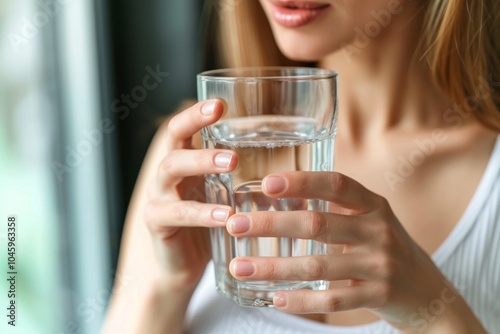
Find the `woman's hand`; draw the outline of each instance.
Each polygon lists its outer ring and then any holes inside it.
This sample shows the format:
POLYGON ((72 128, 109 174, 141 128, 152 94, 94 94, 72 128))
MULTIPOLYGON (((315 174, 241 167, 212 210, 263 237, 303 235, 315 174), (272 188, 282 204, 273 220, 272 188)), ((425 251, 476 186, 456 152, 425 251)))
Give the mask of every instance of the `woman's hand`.
POLYGON ((233 215, 226 225, 230 233, 237 237, 282 237, 312 239, 332 245, 342 245, 344 251, 321 256, 278 258, 235 258, 230 265, 231 273, 239 280, 326 280, 330 281, 349 280, 348 286, 321 291, 302 290, 277 292, 273 301, 277 308, 290 313, 325 313, 364 308, 368 309, 401 330, 411 333, 432 332, 431 328, 447 329, 453 329, 455 324, 459 324, 456 328, 468 333, 470 328, 481 334, 481 326, 463 300, 449 284, 427 254, 411 239, 395 216, 386 200, 365 188, 357 182, 341 174, 332 172, 291 172, 277 175, 270 175, 263 180, 263 188, 268 196, 280 198, 305 198, 322 199, 331 202, 331 212, 298 211, 290 212, 259 212, 233 215), (427 319, 420 313, 422 309, 428 309, 437 299, 444 310, 438 315, 427 319), (469 319, 468 325, 477 327, 464 327, 459 323, 465 319, 469 319), (454 321, 452 328, 447 326, 454 321))
POLYGON ((223 113, 223 103, 217 100, 208 100, 199 103, 173 117, 168 124, 166 146, 166 154, 158 169, 158 173, 149 186, 149 201, 145 210, 145 221, 151 233, 156 254, 160 263, 162 273, 171 288, 194 289, 202 275, 207 263, 211 257, 209 239, 207 227, 218 227, 225 226, 226 220, 233 212, 231 207, 205 203, 204 179, 202 174, 219 173, 226 173, 233 170, 237 164, 237 158, 233 152, 225 150, 211 149, 194 150, 192 146, 192 138, 201 128, 217 121, 223 113))
POLYGON ((210 247, 207 226, 225 226, 225 220, 232 212, 231 208, 221 205, 204 204, 204 181, 203 174, 227 172, 233 170, 237 164, 237 158, 230 151, 218 150, 196 150, 196 135, 202 127, 215 122, 221 117, 224 107, 220 100, 206 100, 188 108, 163 124, 157 132, 149 148, 136 184, 127 215, 118 270, 119 274, 131 278, 126 284, 116 281, 103 333, 162 333, 179 334, 184 332, 184 319, 189 302, 210 258, 210 247))

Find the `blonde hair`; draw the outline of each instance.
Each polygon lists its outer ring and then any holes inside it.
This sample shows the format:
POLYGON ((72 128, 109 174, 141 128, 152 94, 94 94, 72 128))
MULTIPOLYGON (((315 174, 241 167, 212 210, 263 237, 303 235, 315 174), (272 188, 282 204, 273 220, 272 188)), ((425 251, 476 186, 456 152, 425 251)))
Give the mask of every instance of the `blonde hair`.
MULTIPOLYGON (((500 94, 496 86, 500 86, 500 1, 494 0, 427 0, 426 9, 418 51, 418 58, 427 60, 433 78, 438 87, 451 98, 454 103, 466 107, 483 125, 500 132, 500 94), (488 94, 478 94, 477 88, 486 86, 488 94)), ((214 41, 217 54, 216 67, 233 67, 283 65, 312 65, 288 60, 278 49, 266 16, 257 0, 213 0, 207 2, 212 12, 211 16, 217 19, 215 34, 218 38, 214 41)))
POLYGON ((205 3, 206 16, 211 20, 212 29, 207 29, 205 41, 208 47, 212 46, 217 59, 214 63, 214 67, 238 67, 261 66, 310 66, 314 64, 290 60, 281 53, 275 41, 266 16, 258 0, 210 0, 205 3))
POLYGON ((495 89, 495 85, 500 86, 500 3, 496 0, 430 0, 423 27, 422 44, 430 52, 424 57, 428 59, 433 77, 438 85, 456 103, 465 105, 481 123, 490 128, 500 132, 500 94, 495 89), (480 96, 477 91, 478 87, 483 86, 486 81, 489 94, 480 96))

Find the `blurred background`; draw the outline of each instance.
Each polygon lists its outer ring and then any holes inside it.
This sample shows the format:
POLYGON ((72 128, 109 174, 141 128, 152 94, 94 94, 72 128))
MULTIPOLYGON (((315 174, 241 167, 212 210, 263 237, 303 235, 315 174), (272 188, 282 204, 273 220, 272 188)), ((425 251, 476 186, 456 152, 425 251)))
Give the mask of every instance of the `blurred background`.
POLYGON ((115 274, 121 234, 126 209, 143 157, 161 119, 175 110, 182 100, 196 98, 195 74, 210 67, 209 59, 200 53, 203 35, 207 30, 203 14, 216 2, 199 0, 153 0, 147 1, 113 0, 1 0, 0 5, 0 310, 0 333, 45 334, 98 333, 102 323, 115 274), (16 252, 16 327, 8 325, 7 308, 9 304, 7 274, 7 219, 14 215, 17 221, 16 252))

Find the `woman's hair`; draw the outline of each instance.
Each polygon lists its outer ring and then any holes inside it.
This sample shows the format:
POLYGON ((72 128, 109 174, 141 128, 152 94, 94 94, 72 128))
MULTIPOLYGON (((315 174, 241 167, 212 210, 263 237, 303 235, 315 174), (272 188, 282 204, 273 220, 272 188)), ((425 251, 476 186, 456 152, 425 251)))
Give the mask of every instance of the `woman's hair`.
MULTIPOLYGON (((473 113, 476 118, 487 127, 500 132, 500 0, 426 0, 426 6, 420 41, 415 59, 425 60, 429 63, 432 76, 439 87, 461 108, 473 113)), ((312 65, 289 60, 278 49, 266 16, 258 0, 208 0, 211 11, 209 15, 217 20, 214 33, 217 37, 215 41, 215 67, 234 67, 280 65, 312 65)))
POLYGON ((450 96, 454 103, 461 105, 473 112, 477 119, 485 125, 500 132, 500 68, 500 2, 496 0, 429 0, 423 28, 421 41, 424 50, 429 49, 429 55, 422 55, 428 58, 431 68, 431 72, 437 84, 450 96), (481 87, 487 90, 480 92, 481 87))
POLYGON ((205 50, 210 48, 209 55, 215 56, 215 61, 208 62, 215 67, 238 67, 261 66, 313 65, 310 63, 306 63, 293 61, 284 56, 278 48, 266 16, 258 0, 210 0, 205 3, 206 15, 210 20, 207 31, 205 31, 205 50))

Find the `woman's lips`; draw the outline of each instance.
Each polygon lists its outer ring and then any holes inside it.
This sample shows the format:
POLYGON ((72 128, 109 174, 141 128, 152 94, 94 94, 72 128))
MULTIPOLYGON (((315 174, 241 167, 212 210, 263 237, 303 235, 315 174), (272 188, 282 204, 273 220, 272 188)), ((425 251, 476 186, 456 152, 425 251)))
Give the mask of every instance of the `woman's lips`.
POLYGON ((310 23, 330 7, 330 5, 322 3, 309 1, 298 1, 276 0, 271 0, 271 5, 273 16, 277 23, 283 26, 293 28, 302 26, 310 23))

